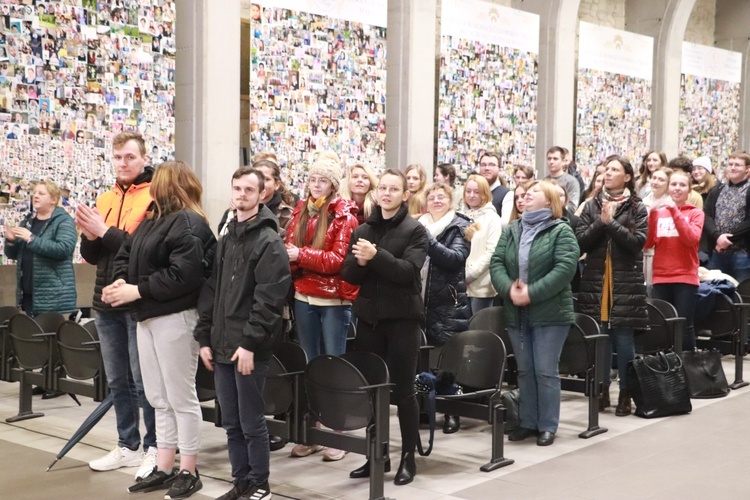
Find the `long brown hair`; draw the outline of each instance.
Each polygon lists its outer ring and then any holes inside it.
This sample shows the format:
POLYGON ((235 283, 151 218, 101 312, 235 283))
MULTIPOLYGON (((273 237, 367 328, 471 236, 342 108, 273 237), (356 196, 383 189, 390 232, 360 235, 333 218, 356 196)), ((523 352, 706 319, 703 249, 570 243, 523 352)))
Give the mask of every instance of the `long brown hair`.
POLYGON ((150 193, 156 205, 155 218, 165 217, 173 213, 184 209, 193 211, 207 220, 206 213, 201 209, 202 185, 188 163, 180 161, 167 161, 158 166, 153 176, 150 187, 150 193))
POLYGON ((266 167, 271 169, 274 180, 279 183, 279 187, 276 191, 280 193, 283 202, 289 206, 294 206, 294 195, 289 191, 281 177, 281 171, 279 165, 275 162, 269 159, 264 159, 262 160, 256 160, 252 166, 255 170, 261 167, 266 167))

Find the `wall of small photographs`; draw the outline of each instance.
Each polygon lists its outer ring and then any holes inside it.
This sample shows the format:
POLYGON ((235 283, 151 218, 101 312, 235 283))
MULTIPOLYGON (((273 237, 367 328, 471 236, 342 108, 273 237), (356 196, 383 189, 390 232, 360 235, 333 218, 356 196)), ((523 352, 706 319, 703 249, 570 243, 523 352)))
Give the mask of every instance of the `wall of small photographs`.
POLYGON ((463 179, 475 168, 479 156, 484 151, 500 152, 503 156, 506 170, 515 164, 534 165, 537 121, 536 108, 538 72, 537 67, 537 54, 481 42, 447 36, 442 36, 441 40, 437 156, 438 163, 451 163, 460 170, 459 177, 463 179))
POLYGON ((115 181, 109 160, 112 136, 123 130, 138 130, 145 135, 154 165, 171 157, 174 151, 175 0, 65 0, 61 1, 17 0, 11 5, 4 0, 0 10, 0 168, 0 227, 6 223, 17 224, 30 213, 29 200, 34 181, 48 178, 63 188, 64 205, 72 214, 79 203, 91 202, 115 181))
POLYGON ((536 109, 538 77, 538 64, 539 16, 488 2, 471 0, 443 0, 441 7, 441 45, 438 88, 439 102, 437 125, 437 163, 454 163, 462 180, 476 168, 476 163, 484 150, 503 154, 506 178, 512 177, 512 165, 523 164, 534 167, 537 120, 536 109))
POLYGON ((679 152, 693 157, 704 155, 710 156, 716 174, 721 178, 730 153, 738 147, 740 92, 742 76, 742 53, 725 50, 713 47, 684 42, 682 49, 682 64, 679 131, 679 152))
POLYGON ((347 165, 359 162, 371 164, 378 170, 385 162, 386 27, 287 8, 253 4, 251 12, 250 141, 250 154, 265 150, 275 150, 279 155, 289 187, 300 193, 305 185, 307 159, 317 150, 335 150, 347 165))

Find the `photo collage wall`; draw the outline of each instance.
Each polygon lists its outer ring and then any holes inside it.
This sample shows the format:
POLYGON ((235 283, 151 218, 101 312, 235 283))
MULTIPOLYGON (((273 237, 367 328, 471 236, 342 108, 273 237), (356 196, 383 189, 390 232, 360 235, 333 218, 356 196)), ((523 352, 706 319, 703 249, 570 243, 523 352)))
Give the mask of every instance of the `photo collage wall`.
POLYGON ((123 130, 137 130, 143 133, 154 165, 173 156, 174 146, 175 0, 65 0, 61 1, 16 0, 12 5, 4 1, 0 8, 0 186, 0 224, 17 224, 30 213, 30 194, 36 180, 51 180, 63 189, 64 207, 73 214, 78 203, 91 203, 114 182, 110 159, 112 137, 123 130))
POLYGON ((456 168, 460 179, 464 179, 473 171, 482 152, 489 151, 500 153, 503 157, 503 169, 507 178, 511 178, 513 165, 524 164, 534 167, 537 122, 536 111, 538 76, 538 55, 539 19, 536 15, 502 7, 486 2, 473 2, 444 0, 443 4, 440 60, 437 159, 438 163, 452 163, 456 168))
POLYGON ((579 39, 579 63, 577 89, 576 144, 575 160, 579 171, 586 181, 590 178, 596 166, 609 155, 616 154, 627 157, 637 170, 641 157, 649 149, 651 121, 651 102, 653 47, 653 38, 584 22, 580 22, 579 39))
POLYGON ((306 180, 307 161, 315 151, 334 150, 347 166, 359 162, 369 164, 379 171, 385 164, 386 32, 387 1, 379 0, 361 6, 359 2, 343 3, 332 11, 318 11, 322 3, 302 0, 285 0, 251 5, 250 142, 251 155, 268 150, 276 151, 285 170, 285 178, 290 188, 299 193, 303 190, 306 180), (367 19, 378 24, 365 24, 367 19))
POLYGON ((735 52, 684 42, 683 47, 680 104, 679 141, 680 153, 694 158, 703 155, 709 156, 714 167, 714 171, 721 179, 730 153, 738 148, 740 93, 742 73, 742 53, 735 52))

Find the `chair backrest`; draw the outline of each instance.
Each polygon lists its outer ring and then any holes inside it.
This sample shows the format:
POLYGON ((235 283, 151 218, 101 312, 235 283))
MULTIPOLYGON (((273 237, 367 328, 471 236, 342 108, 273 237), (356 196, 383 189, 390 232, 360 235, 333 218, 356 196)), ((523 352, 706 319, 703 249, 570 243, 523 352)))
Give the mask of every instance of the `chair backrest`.
POLYGON ((94 339, 98 340, 99 338, 98 331, 96 327, 96 322, 92 320, 81 324, 92 336, 94 339))
POLYGON ((486 330, 494 333, 502 339, 505 346, 507 355, 512 355, 512 345, 508 334, 502 320, 502 306, 494 306, 482 309, 472 316, 469 323, 469 330, 486 330))
POLYGON ((196 381, 196 392, 200 402, 210 401, 216 398, 214 379, 214 374, 206 368, 201 360, 198 361, 195 379, 196 381))
POLYGON ((738 284, 736 291, 740 296, 745 303, 750 303, 750 278, 745 279, 738 284))
POLYGON ((660 351, 667 350, 674 347, 674 340, 672 336, 672 329, 667 322, 667 319, 679 317, 673 305, 666 301, 655 299, 647 299, 648 323, 648 329, 637 331, 634 337, 635 347, 636 352, 640 354, 652 354, 660 351))
POLYGON ((695 325, 696 333, 700 330, 705 332, 710 331, 711 337, 720 337, 734 334, 739 325, 739 312, 734 305, 732 298, 723 294, 717 294, 713 312, 709 317, 702 321, 696 320, 695 325))
POLYGON ((8 326, 8 331, 15 356, 19 366, 24 369, 28 370, 32 370, 44 367, 48 362, 50 355, 50 342, 43 338, 34 337, 35 334, 44 333, 44 331, 35 320, 23 313, 18 313, 10 318, 8 326))
POLYGON ((369 385, 381 384, 388 383, 389 379, 389 374, 387 366, 381 357, 369 352, 359 351, 354 351, 342 354, 342 358, 350 362, 362 374, 369 385))
POLYGON ((287 372, 303 372, 307 365, 307 358, 305 352, 299 344, 294 342, 282 342, 274 346, 273 353, 285 368, 287 372))
POLYGON ((38 315, 34 317, 34 321, 41 327, 43 332, 56 332, 61 324, 66 320, 64 316, 59 313, 55 312, 47 312, 38 315))
POLYGON ((324 426, 337 430, 348 431, 360 429, 369 425, 374 416, 374 410, 371 392, 361 388, 369 384, 362 373, 351 363, 345 359, 328 355, 322 355, 313 359, 308 365, 305 372, 305 383, 309 409, 324 426))
POLYGON ((11 317, 19 312, 19 309, 13 306, 2 306, 0 309, 0 325, 5 322, 11 317))
POLYGON ((500 386, 505 368, 506 358, 505 346, 501 338, 493 332, 485 330, 468 330, 459 333, 450 338, 443 347, 438 362, 438 368, 455 374, 457 383, 463 387, 475 390, 487 389, 500 386))
POLYGON ((575 313, 575 323, 572 325, 563 347, 560 359, 559 368, 560 373, 569 374, 578 374, 585 373, 592 364, 594 354, 591 350, 586 338, 599 333, 599 327, 596 320, 587 315, 580 313, 575 313))
POLYGON ((293 388, 292 379, 283 376, 288 371, 275 354, 268 362, 268 371, 266 377, 263 394, 264 402, 264 413, 267 415, 274 415, 286 413, 293 401, 293 388))
POLYGON ((57 343, 61 363, 67 375, 75 380, 86 380, 95 378, 100 372, 102 359, 99 344, 91 344, 97 340, 90 332, 81 325, 72 321, 65 321, 59 327, 57 333, 57 343))

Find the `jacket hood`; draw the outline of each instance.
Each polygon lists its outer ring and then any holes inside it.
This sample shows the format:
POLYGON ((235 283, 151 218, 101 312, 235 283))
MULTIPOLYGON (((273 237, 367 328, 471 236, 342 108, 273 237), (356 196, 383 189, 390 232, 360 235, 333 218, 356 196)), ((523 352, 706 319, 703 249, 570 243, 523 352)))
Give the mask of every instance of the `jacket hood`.
POLYGON ((276 217, 266 205, 261 204, 259 207, 258 215, 248 222, 238 222, 236 218, 231 221, 229 225, 229 230, 233 232, 237 231, 238 229, 246 234, 264 226, 270 227, 274 232, 278 232, 278 221, 276 217))
POLYGON ((471 209, 467 208, 465 212, 461 212, 463 213, 471 218, 478 215, 484 215, 490 212, 497 213, 497 210, 493 204, 491 200, 483 206, 479 207, 475 209, 471 209))
MULTIPOLYGON (((137 188, 142 187, 139 185, 151 182, 154 172, 154 168, 150 166, 146 166, 143 172, 137 176, 132 185, 137 188)), ((122 192, 126 191, 121 184, 117 181, 116 185, 122 192)))

